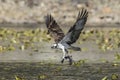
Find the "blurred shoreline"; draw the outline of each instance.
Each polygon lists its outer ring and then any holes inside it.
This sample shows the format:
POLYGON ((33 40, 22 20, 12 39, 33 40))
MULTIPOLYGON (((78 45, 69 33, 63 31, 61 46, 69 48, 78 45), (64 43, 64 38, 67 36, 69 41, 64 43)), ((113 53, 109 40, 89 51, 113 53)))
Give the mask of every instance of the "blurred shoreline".
MULTIPOLYGON (((46 26, 44 22, 42 23, 0 23, 0 28, 10 28, 11 30, 11 28, 20 30, 29 29, 43 28, 46 28, 46 26)), ((101 24, 93 23, 91 24, 86 24, 85 29, 93 28, 97 29, 101 28, 99 29, 110 29, 108 30, 113 29, 120 29, 120 25, 119 27, 120 24, 118 23, 108 23, 104 24, 106 23, 101 24)), ((59 23, 60 27, 64 29, 65 28, 70 28, 73 24, 73 22, 64 24, 59 23)))
POLYGON ((30 23, 44 23, 44 16, 46 16, 48 14, 52 14, 55 19, 58 23, 62 23, 62 24, 74 22, 76 19, 77 15, 81 8, 85 8, 89 11, 88 24, 94 24, 92 23, 99 24, 107 24, 111 23, 112 24, 116 24, 116 23, 120 24, 120 15, 119 17, 120 11, 120 0, 115 0, 117 1, 111 0, 0 0, 0 23, 4 23, 8 24, 11 23, 15 24, 30 23))

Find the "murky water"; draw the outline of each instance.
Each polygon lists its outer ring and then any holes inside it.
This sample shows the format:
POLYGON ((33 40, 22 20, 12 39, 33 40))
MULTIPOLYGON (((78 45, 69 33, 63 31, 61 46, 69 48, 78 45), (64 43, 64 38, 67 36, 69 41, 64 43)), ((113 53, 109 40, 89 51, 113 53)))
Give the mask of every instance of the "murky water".
MULTIPOLYGON (((15 53, 15 51, 10 53, 9 51, 7 55, 7 53, 5 54, 1 54, 0 59, 0 61, 8 61, 12 59, 14 60, 14 64, 13 62, 0 62, 0 80, 15 80, 16 75, 17 76, 25 79, 26 80, 102 80, 120 80, 120 63, 117 64, 113 63, 87 63, 80 65, 73 65, 71 66, 67 64, 51 64, 47 63, 31 62, 30 64, 30 61, 37 60, 37 61, 41 61, 41 58, 42 60, 44 55, 45 57, 43 58, 50 60, 47 58, 57 58, 55 59, 56 61, 59 57, 60 59, 60 54, 56 54, 56 52, 55 52, 48 47, 51 47, 47 44, 46 50, 48 50, 48 53, 47 51, 45 52, 43 51, 44 54, 38 54, 43 52, 39 49, 39 51, 37 52, 31 52, 36 54, 32 55, 27 54, 26 55, 27 51, 22 51, 18 52, 17 49, 15 53), (19 62, 15 63, 16 60, 29 60, 29 62, 19 62), (55 56, 55 57, 52 55, 48 55, 50 54, 54 54, 55 56), (118 78, 115 79, 115 76, 116 77, 118 78), (46 56, 47 54, 48 56, 48 57, 46 56), (111 78, 113 78, 114 76, 114 79, 111 78), (51 57, 52 56, 54 57, 51 57)), ((105 59, 114 59, 114 54, 117 52, 119 52, 119 50, 115 51, 110 51, 106 52, 106 54, 101 54, 101 52, 95 51, 98 49, 94 48, 93 50, 93 45, 90 47, 84 43, 83 46, 81 43, 81 47, 85 48, 84 47, 89 49, 89 51, 75 52, 79 54, 73 54, 73 58, 76 59, 89 58, 95 61, 99 58, 104 58, 105 56, 105 59), (100 54, 98 56, 97 54, 100 54), (112 57, 109 56, 112 55, 112 57)), ((13 25, 11 26, 7 24, 5 24, 0 25, 0 26, 8 28, 11 27, 16 29, 17 28, 25 29, 26 28, 22 25, 19 25, 17 24, 13 26, 13 25)), ((35 28, 39 27, 39 24, 30 24, 25 27, 29 28, 35 28)), ((46 25, 44 25, 40 27, 44 27, 46 25)), ((103 25, 102 30, 104 27, 103 25)), ((119 26, 115 27, 118 28, 118 27, 119 26)), ((29 49, 28 51, 30 51, 29 49)))
POLYGON ((26 80, 102 80, 102 78, 106 77, 110 80, 113 80, 111 79, 113 74, 115 74, 118 78, 114 80, 119 80, 120 76, 120 66, 119 62, 116 66, 114 65, 112 64, 114 63, 94 63, 90 64, 90 63, 87 64, 83 64, 79 66, 73 65, 72 66, 65 64, 52 64, 36 63, 2 63, 4 62, 0 63, 0 80, 15 80, 15 76, 18 76, 25 79, 26 80))

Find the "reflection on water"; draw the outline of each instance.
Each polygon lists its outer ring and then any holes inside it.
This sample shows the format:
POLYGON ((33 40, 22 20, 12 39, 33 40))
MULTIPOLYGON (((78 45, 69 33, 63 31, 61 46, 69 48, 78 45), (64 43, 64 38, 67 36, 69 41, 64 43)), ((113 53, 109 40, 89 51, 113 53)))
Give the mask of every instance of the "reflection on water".
POLYGON ((120 65, 119 63, 114 65, 112 64, 114 63, 101 63, 83 64, 79 66, 74 65, 70 66, 65 64, 52 64, 36 63, 2 63, 4 62, 0 63, 0 80, 15 80, 15 76, 18 76, 24 78, 26 80, 42 80, 40 79, 45 80, 66 80, 64 79, 71 80, 100 80, 104 78, 104 77, 109 79, 111 80, 112 76, 114 77, 114 76, 118 78, 114 80, 120 80, 118 79, 120 76, 120 65))

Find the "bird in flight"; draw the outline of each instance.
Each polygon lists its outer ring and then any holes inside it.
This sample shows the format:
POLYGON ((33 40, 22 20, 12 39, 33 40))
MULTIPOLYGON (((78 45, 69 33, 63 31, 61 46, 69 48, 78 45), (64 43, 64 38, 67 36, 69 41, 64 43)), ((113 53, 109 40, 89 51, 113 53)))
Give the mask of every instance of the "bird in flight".
POLYGON ((48 14, 45 19, 46 26, 48 30, 48 32, 46 33, 50 34, 51 37, 54 38, 55 43, 53 45, 51 48, 55 48, 60 49, 63 51, 63 56, 61 62, 62 63, 63 63, 65 59, 69 59, 69 64, 71 65, 73 61, 72 58, 73 57, 68 54, 68 49, 72 49, 78 51, 82 50, 78 47, 75 47, 71 45, 76 42, 78 39, 80 35, 82 30, 83 30, 84 26, 86 23, 88 15, 88 11, 86 9, 82 8, 79 12, 78 16, 75 23, 74 24, 68 31, 66 34, 66 36, 60 27, 57 23, 56 21, 51 14, 48 14))

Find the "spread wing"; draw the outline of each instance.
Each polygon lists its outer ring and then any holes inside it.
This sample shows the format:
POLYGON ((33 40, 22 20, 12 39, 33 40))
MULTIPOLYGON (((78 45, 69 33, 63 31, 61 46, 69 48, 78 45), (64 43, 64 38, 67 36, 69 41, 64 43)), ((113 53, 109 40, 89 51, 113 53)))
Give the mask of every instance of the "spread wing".
POLYGON ((81 12, 80 10, 76 21, 74 24, 69 30, 65 36, 61 41, 62 42, 64 42, 70 45, 70 44, 75 43, 77 39, 78 39, 81 32, 82 31, 87 20, 88 15, 88 11, 87 10, 83 8, 82 10, 81 8, 81 12))
POLYGON ((53 37, 55 42, 57 43, 63 39, 64 35, 64 34, 62 30, 54 19, 51 15, 47 15, 46 18, 46 22, 45 20, 48 31, 48 34, 52 35, 50 36, 53 37))

